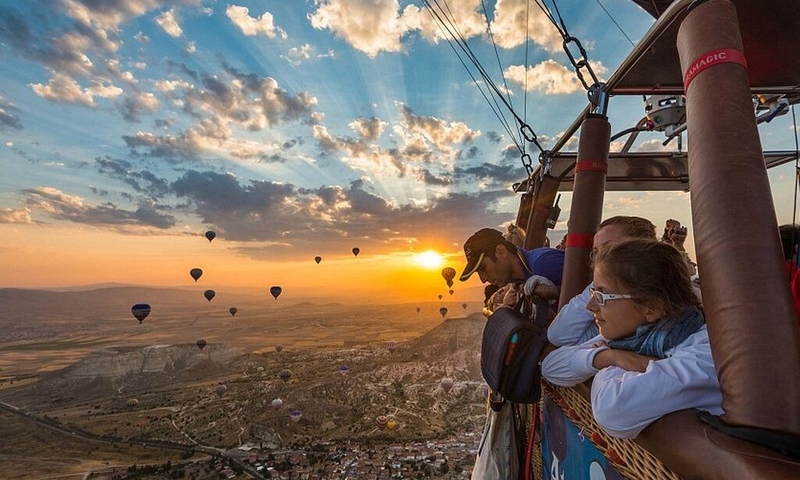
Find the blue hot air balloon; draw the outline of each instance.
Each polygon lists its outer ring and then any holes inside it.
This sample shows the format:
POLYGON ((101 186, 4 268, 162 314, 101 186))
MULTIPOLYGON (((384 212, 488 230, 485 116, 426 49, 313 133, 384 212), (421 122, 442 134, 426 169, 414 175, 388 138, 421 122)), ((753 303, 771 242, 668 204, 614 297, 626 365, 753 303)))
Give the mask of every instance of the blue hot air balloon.
POLYGON ((131 310, 133 315, 139 322, 141 324, 146 317, 151 313, 151 306, 145 303, 141 303, 133 305, 131 310))

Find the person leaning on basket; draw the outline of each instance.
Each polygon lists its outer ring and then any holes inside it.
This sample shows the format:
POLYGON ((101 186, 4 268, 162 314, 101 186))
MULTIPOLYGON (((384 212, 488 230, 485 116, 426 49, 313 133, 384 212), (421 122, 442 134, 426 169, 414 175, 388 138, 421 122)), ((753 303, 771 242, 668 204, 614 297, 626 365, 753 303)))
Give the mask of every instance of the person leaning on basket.
POLYGON ((692 287, 688 266, 680 252, 668 244, 653 240, 636 239, 599 251, 594 260, 594 283, 587 309, 592 312, 601 334, 579 345, 561 347, 551 352, 542 362, 542 375, 551 383, 562 386, 572 386, 594 377, 591 387, 591 404, 595 420, 611 437, 634 438, 652 422, 666 414, 680 410, 694 408, 707 411, 714 415, 722 415, 722 397, 713 361, 703 313, 692 287))

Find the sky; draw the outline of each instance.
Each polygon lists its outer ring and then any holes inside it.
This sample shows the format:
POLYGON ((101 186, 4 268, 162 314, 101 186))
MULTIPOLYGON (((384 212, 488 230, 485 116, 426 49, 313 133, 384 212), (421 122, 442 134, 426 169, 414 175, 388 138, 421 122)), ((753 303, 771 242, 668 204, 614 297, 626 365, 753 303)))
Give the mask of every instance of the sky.
MULTIPOLYGON (((189 268, 202 267, 204 288, 265 288, 279 283, 289 299, 313 294, 367 300, 422 301, 449 294, 439 271, 445 266, 463 269, 462 243, 472 232, 487 226, 501 229, 515 218, 520 198, 509 187, 525 177, 520 148, 536 157, 534 148, 522 142, 507 110, 489 105, 486 82, 473 80, 421 0, 281 0, 220 2, 207 0, 0 0, 0 271, 0 287, 45 288, 109 283, 192 287, 189 268), (218 234, 212 243, 202 236, 208 229, 218 234)), ((535 5, 521 0, 448 0, 446 4, 476 57, 547 149, 587 104, 585 93, 561 48, 561 38, 535 5)), ((558 2, 568 31, 581 40, 596 73, 606 79, 633 48, 626 37, 638 41, 654 21, 630 0, 572 1, 558 2)), ((660 228, 668 217, 690 224, 688 193, 607 193, 603 216, 629 213, 648 217, 660 228)), ((780 223, 791 222, 794 186, 791 167, 771 172, 780 223)), ((613 103, 609 114, 613 132, 632 126, 645 112, 639 98, 613 103)), ((762 131, 762 138, 784 149, 795 150, 791 118, 783 115, 762 131)), ((477 278, 457 286, 453 301, 482 301, 477 278)), ((569 194, 561 200, 562 215, 550 238, 556 243, 565 233, 569 194)), ((663 137, 642 138, 636 148, 660 148, 663 137)))

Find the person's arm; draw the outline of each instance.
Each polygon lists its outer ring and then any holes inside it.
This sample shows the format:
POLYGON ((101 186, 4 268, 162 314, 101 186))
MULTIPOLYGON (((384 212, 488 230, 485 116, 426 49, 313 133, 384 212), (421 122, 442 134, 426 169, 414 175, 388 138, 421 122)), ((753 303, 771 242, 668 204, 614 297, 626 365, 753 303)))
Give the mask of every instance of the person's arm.
POLYGON ((553 384, 569 387, 585 381, 595 375, 598 371, 592 364, 595 354, 609 347, 597 346, 603 337, 597 337, 581 345, 571 346, 565 346, 555 349, 546 356, 542 362, 542 376, 553 384))
POLYGON ((547 333, 548 340, 553 344, 557 346, 574 345, 583 343, 593 338, 599 334, 599 330, 594 322, 593 314, 586 309, 590 296, 590 289, 593 285, 593 283, 586 287, 582 293, 572 298, 560 311, 548 328, 547 333))
POLYGON ((594 416, 598 423, 609 435, 620 438, 634 438, 648 425, 663 415, 688 408, 702 409, 717 415, 722 413, 722 397, 713 362, 707 333, 704 329, 691 336, 675 349, 671 357, 650 361, 644 373, 630 371, 614 366, 602 369, 596 374, 592 384, 591 399, 594 416))

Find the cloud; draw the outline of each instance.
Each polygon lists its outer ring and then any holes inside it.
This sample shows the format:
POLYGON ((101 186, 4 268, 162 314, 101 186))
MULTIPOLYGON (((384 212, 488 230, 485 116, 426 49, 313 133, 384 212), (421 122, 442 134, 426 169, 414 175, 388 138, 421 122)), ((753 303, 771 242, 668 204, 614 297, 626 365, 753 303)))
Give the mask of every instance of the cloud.
POLYGON ((302 62, 311 58, 311 53, 313 48, 310 44, 306 43, 299 47, 294 47, 289 49, 287 55, 281 55, 280 57, 287 60, 291 64, 295 66, 299 66, 302 62))
MULTIPOLYGON (((548 59, 526 70, 524 66, 511 66, 506 69, 505 76, 507 80, 531 91, 540 91, 547 94, 568 94, 584 90, 583 86, 576 75, 575 71, 566 67, 551 59, 548 59)), ((607 72, 606 68, 599 62, 589 62, 598 78, 607 72)), ((592 80, 588 74, 584 73, 586 81, 591 84, 592 80)))
POLYGON ((45 99, 62 103, 72 103, 90 107, 95 107, 94 99, 89 89, 82 89, 78 83, 72 78, 64 74, 56 73, 50 79, 47 85, 35 84, 30 85, 35 94, 45 99))
MULTIPOLYGON (((339 38, 371 57, 375 57, 382 52, 400 52, 403 48, 401 38, 408 33, 413 24, 418 22, 418 16, 412 19, 398 12, 400 6, 396 0, 315 0, 317 10, 308 15, 311 24, 315 29, 332 31, 339 38)), ((409 7, 411 12, 419 12, 418 7, 409 7)))
POLYGON ((34 223, 31 217, 31 210, 27 208, 16 209, 6 208, 0 208, 0 224, 30 224, 34 223))
POLYGON ((539 8, 534 4, 516 0, 498 0, 495 6, 494 17, 491 27, 495 42, 502 48, 510 49, 522 45, 526 42, 526 36, 550 52, 562 51, 562 45, 563 39, 558 31, 539 8))
POLYGON ((19 109, 9 102, 0 94, 0 131, 7 127, 19 130, 24 129, 18 115, 19 109))
POLYGON ((183 32, 178 22, 176 8, 171 9, 166 11, 157 16, 155 20, 158 25, 169 35, 174 38, 178 38, 182 36, 183 32))
POLYGON ((101 226, 122 227, 152 227, 163 230, 171 228, 176 222, 173 216, 160 213, 153 202, 142 202, 137 209, 132 211, 121 209, 109 202, 98 205, 93 205, 86 202, 80 197, 66 194, 58 189, 50 187, 39 187, 22 191, 27 197, 26 203, 28 208, 33 211, 37 211, 54 219, 101 226))
POLYGON ((419 116, 415 114, 405 105, 400 106, 402 118, 402 134, 407 138, 417 136, 423 137, 427 143, 440 150, 450 150, 454 144, 465 144, 471 142, 480 136, 481 132, 470 129, 464 122, 449 122, 430 116, 419 116))
POLYGON ((287 37, 286 32, 280 28, 274 25, 274 16, 269 12, 265 12, 259 18, 250 17, 248 8, 243 6, 227 5, 226 14, 233 24, 239 28, 243 34, 247 36, 264 35, 270 38, 274 38, 277 36, 284 39, 287 37))
POLYGON ((126 97, 119 107, 125 120, 131 122, 138 122, 140 115, 147 113, 153 113, 157 111, 159 103, 154 94, 147 92, 135 92, 126 97))
POLYGON ((378 139, 383 132, 387 124, 377 118, 373 117, 368 119, 362 118, 357 119, 350 123, 348 126, 358 134, 364 141, 374 141, 378 139))
POLYGON ((146 170, 134 170, 133 165, 129 162, 124 160, 116 159, 107 156, 103 158, 96 158, 95 163, 99 172, 104 174, 111 178, 119 180, 132 187, 136 192, 146 194, 151 197, 156 198, 160 198, 166 196, 171 190, 168 182, 161 178, 146 170))

